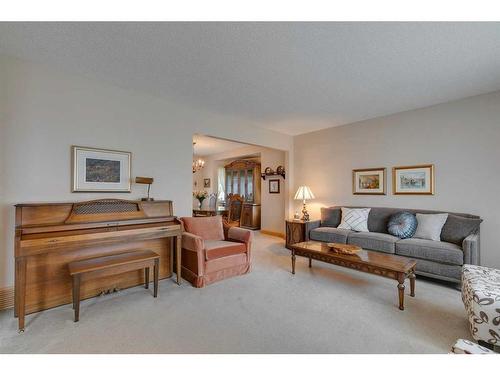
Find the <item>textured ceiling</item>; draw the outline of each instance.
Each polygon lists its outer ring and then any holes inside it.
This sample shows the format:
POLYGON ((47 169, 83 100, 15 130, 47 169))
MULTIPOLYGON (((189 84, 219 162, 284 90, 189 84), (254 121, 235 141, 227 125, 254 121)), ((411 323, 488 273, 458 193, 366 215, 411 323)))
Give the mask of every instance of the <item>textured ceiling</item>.
POLYGON ((226 140, 200 135, 193 135, 193 141, 196 144, 193 146, 194 154, 198 156, 206 156, 239 149, 249 145, 245 144, 226 140))
POLYGON ((89 76, 125 87, 186 102, 191 105, 255 120, 264 127, 289 134, 297 134, 426 106, 500 89, 500 23, 364 23, 0 23, 0 53, 54 66, 65 71, 89 76))

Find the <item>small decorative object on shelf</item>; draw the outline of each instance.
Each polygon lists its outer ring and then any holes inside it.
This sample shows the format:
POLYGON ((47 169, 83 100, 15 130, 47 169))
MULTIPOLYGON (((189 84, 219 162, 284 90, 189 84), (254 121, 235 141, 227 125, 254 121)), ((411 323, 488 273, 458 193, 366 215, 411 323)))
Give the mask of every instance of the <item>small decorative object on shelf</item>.
POLYGON ((285 178, 285 170, 283 166, 278 166, 276 171, 269 167, 265 168, 264 173, 261 174, 262 179, 265 180, 266 178, 266 176, 283 176, 281 177, 285 178))
POLYGON ((204 190, 199 190, 201 191, 195 191, 194 190, 193 195, 199 202, 199 210, 200 208, 201 210, 203 201, 208 197, 208 192, 204 190))
POLYGON ((327 246, 333 251, 340 254, 350 255, 354 255, 355 254, 362 250, 362 248, 358 246, 346 244, 334 243, 328 243, 327 246))
POLYGON ((149 177, 136 177, 135 182, 139 184, 147 184, 148 186, 147 194, 147 198, 143 198, 140 200, 145 201, 154 201, 154 198, 151 198, 150 195, 150 191, 151 185, 154 181, 154 179, 149 177))
POLYGON ((303 202, 302 216, 301 220, 305 221, 309 221, 309 215, 307 211, 306 204, 306 200, 309 199, 315 199, 314 195, 311 190, 308 186, 300 186, 297 191, 294 198, 296 200, 302 200, 303 202))
POLYGON ((280 166, 277 167, 276 173, 279 175, 280 175, 284 176, 285 172, 284 167, 280 165, 280 166))

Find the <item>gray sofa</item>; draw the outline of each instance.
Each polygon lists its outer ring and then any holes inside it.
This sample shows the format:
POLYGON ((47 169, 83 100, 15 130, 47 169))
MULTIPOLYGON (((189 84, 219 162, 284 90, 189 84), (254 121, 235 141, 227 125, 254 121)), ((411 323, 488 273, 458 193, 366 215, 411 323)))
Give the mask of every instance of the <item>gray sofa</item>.
MULTIPOLYGON (((479 240, 479 227, 482 220, 478 216, 460 213, 450 213, 441 233, 441 242, 415 238, 401 239, 392 235, 387 232, 387 226, 390 216, 401 211, 426 214, 433 213, 441 213, 445 211, 436 211, 394 208, 372 207, 368 219, 368 226, 369 232, 356 232, 349 230, 337 228, 341 220, 341 206, 321 208, 321 220, 311 221, 306 224, 306 240, 311 240, 352 244, 359 246, 365 249, 400 255, 417 261, 416 273, 422 275, 449 281, 460 283, 462 266, 466 264, 479 264, 480 247, 479 240)), ((343 206, 353 208, 353 206, 343 206)))

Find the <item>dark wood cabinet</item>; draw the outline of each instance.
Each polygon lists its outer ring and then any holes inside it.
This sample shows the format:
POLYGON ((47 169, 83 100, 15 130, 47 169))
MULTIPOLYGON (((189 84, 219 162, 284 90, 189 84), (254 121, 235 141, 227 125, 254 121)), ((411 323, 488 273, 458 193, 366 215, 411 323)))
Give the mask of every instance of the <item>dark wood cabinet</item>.
POLYGON ((238 194, 243 198, 244 202, 241 215, 241 227, 255 230, 260 229, 261 223, 261 179, 260 175, 261 171, 261 164, 252 160, 236 160, 225 166, 226 180, 226 200, 229 194, 238 194))
POLYGON ((226 180, 226 197, 230 194, 238 194, 243 198, 245 203, 249 203, 260 204, 260 192, 261 188, 260 175, 260 169, 261 171, 260 163, 250 160, 236 160, 225 166, 226 180))
POLYGON ((290 245, 300 242, 305 241, 306 223, 305 221, 293 220, 286 220, 286 247, 290 250, 290 245))
POLYGON ((254 230, 260 229, 261 217, 261 206, 257 204, 245 203, 243 207, 241 219, 241 227, 254 230))

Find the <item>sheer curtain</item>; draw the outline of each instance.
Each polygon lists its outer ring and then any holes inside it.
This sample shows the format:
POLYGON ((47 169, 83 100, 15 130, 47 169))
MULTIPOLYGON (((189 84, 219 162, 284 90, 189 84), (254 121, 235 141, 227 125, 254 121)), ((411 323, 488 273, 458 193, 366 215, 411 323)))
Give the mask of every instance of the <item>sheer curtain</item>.
POLYGON ((219 167, 218 170, 218 179, 217 194, 217 198, 218 202, 224 202, 225 200, 225 168, 223 167, 219 167))

